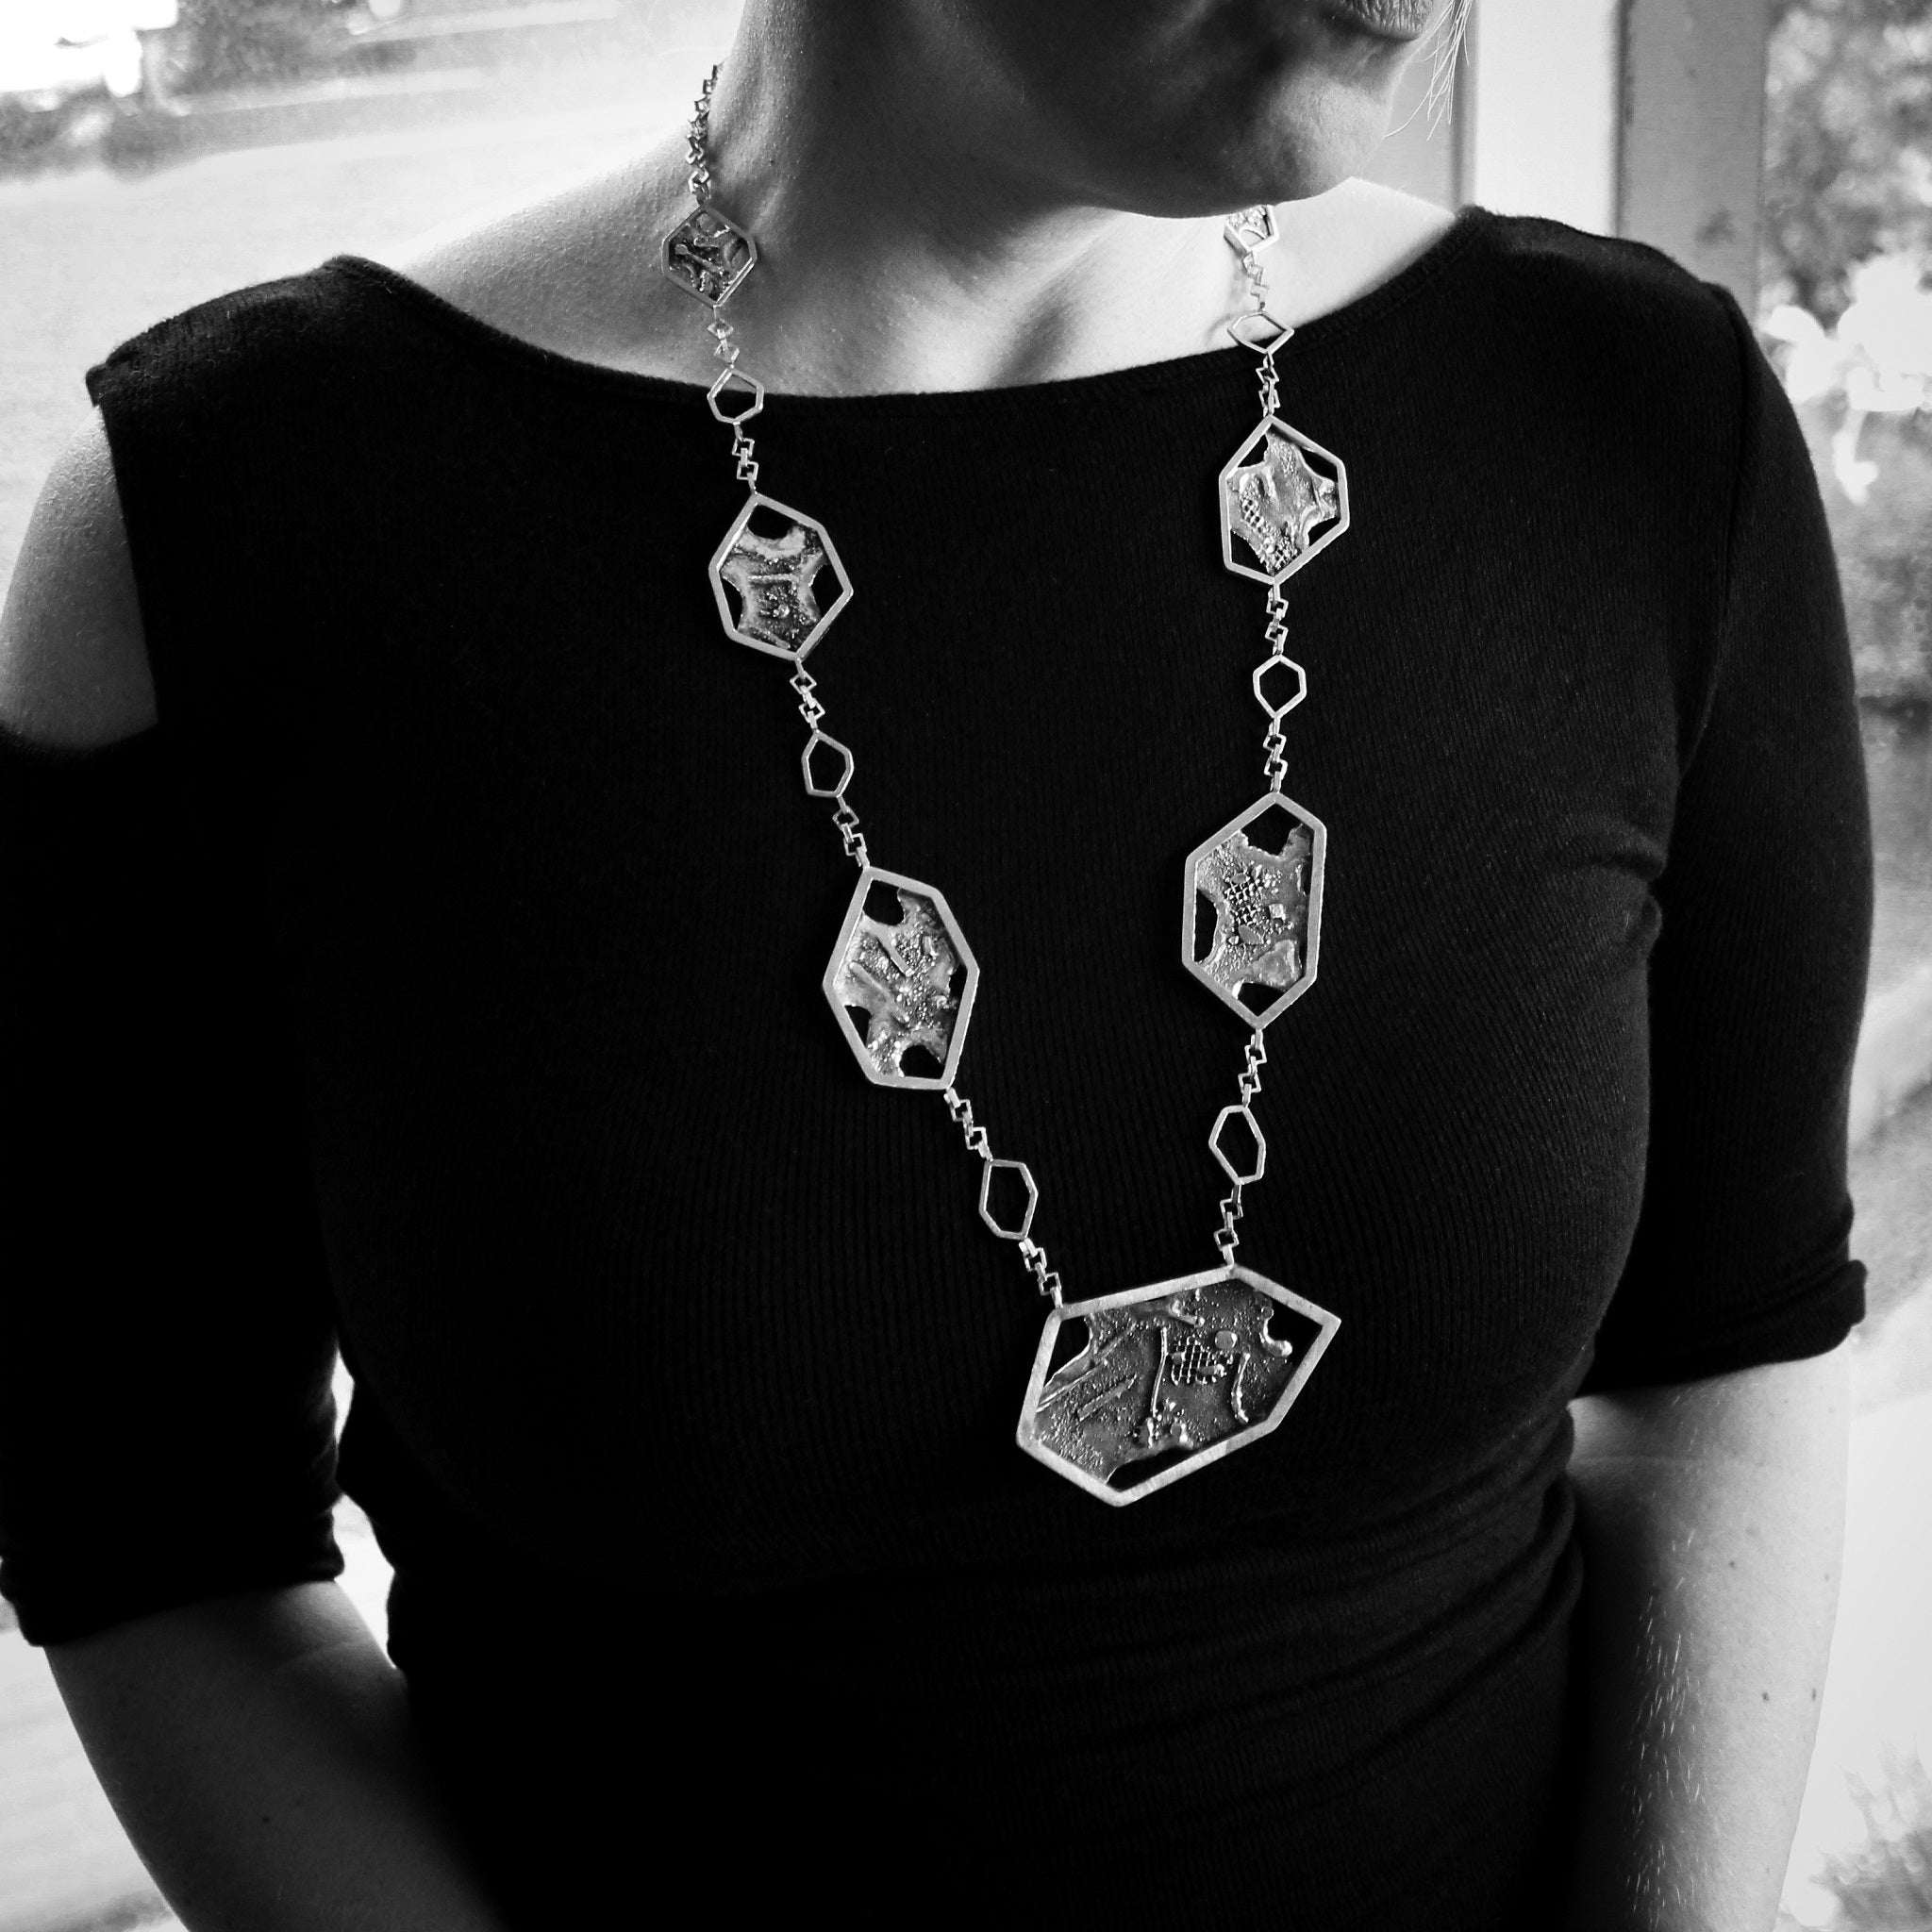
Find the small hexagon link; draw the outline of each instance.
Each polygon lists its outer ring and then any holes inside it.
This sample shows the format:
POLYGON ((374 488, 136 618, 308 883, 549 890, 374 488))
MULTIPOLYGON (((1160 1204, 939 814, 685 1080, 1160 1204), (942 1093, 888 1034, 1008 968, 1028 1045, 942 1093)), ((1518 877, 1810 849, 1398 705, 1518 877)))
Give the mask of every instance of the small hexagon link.
POLYGON ((736 426, 756 418, 764 408, 765 392, 762 383, 753 375, 733 366, 725 369, 708 390, 708 404, 715 419, 727 426, 736 426), (734 415, 720 408, 719 398, 727 386, 735 382, 747 388, 751 392, 751 399, 746 407, 734 415))
POLYGON ((979 1214, 986 1225, 1001 1239, 1018 1241, 1026 1241, 1038 1202, 1038 1189, 1025 1163, 1009 1159, 988 1159, 984 1162, 979 1198, 979 1214), (1026 1191, 1026 1207, 1019 1226, 1015 1230, 1001 1226, 991 1211, 989 1194, 996 1170, 1005 1170, 1017 1175, 1026 1191))
POLYGON ((1271 657, 1260 663, 1252 675, 1251 685, 1257 702, 1272 723, 1277 723, 1306 699, 1307 691, 1306 671, 1299 663, 1285 657, 1271 657), (1276 671, 1292 678, 1292 693, 1283 704, 1272 704, 1263 689, 1263 678, 1276 671))
POLYGON ((841 799, 855 771, 854 756, 846 746, 815 727, 801 754, 801 763, 806 790, 810 796, 823 799, 841 799), (841 768, 836 783, 828 788, 815 782, 812 765, 813 755, 823 749, 835 753, 841 761, 841 768))
POLYGON ((1265 1171, 1267 1146, 1265 1139, 1251 1110, 1245 1104, 1225 1106, 1218 1116, 1208 1138, 1209 1150, 1237 1189, 1259 1181, 1265 1171), (1256 1150, 1252 1172, 1240 1171, 1219 1143, 1229 1122, 1238 1118, 1253 1135, 1256 1150))

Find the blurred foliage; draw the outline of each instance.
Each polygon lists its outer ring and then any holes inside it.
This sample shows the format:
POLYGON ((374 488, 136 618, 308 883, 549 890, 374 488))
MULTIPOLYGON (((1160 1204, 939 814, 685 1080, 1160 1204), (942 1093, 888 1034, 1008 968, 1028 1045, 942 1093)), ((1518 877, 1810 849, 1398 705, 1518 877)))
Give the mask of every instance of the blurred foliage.
POLYGON ((1761 286, 1767 301, 1792 301, 1829 325, 1849 301, 1847 279, 1852 267, 1880 254, 1907 254, 1932 261, 1932 0, 1776 0, 1769 59, 1761 286))
POLYGON ((1825 409, 1810 405, 1799 412, 1820 475, 1823 497, 1839 558, 1859 696, 1869 702, 1893 707, 1932 703, 1932 440, 1918 422, 1873 421, 1864 429, 1863 448, 1875 461, 1881 480, 1863 504, 1854 504, 1833 481, 1830 441, 1835 423, 1825 409))
MULTIPOLYGON (((1852 304, 1855 275, 1881 258, 1907 265, 1922 278, 1932 266, 1932 0, 1774 0, 1768 78, 1760 298, 1767 320, 1780 304, 1793 305, 1831 330, 1852 304)), ((1839 554, 1861 698, 1887 705, 1932 702, 1932 419, 1922 409, 1870 414, 1855 384, 1824 395, 1797 394, 1839 554)), ((1777 354, 1788 374, 1794 374, 1789 337, 1777 354)))
POLYGON ((182 64, 191 85, 229 87, 278 81, 299 73, 313 60, 315 43, 330 25, 333 0, 183 0, 177 40, 184 44, 182 64))
POLYGON ((1932 1779, 1917 1757, 1888 1756, 1881 1783, 1874 1788, 1857 1775, 1847 1775, 1848 1788, 1865 1824, 1865 1840, 1851 1850, 1827 1856, 1820 1883, 1839 1903, 1832 1932, 1932 1932, 1932 1779))

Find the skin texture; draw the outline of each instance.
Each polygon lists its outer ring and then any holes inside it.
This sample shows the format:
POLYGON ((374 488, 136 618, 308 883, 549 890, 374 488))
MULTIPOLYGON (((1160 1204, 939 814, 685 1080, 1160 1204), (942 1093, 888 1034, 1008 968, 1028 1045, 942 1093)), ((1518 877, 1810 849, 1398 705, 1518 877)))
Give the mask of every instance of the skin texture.
MULTIPOLYGON (((1283 241, 1265 257, 1275 315, 1291 324, 1341 306, 1397 271, 1440 236, 1449 218, 1435 207, 1347 179, 1370 158, 1412 44, 1342 31, 1310 0, 1071 0, 1048 8, 1022 0, 812 8, 803 0, 752 4, 721 78, 711 121, 714 202, 758 239, 760 265, 726 308, 758 375, 774 391, 835 394, 990 387, 1089 374, 1224 346, 1224 323, 1241 305, 1239 268, 1221 233, 1224 212, 1261 200, 1282 203, 1283 241)), ((440 239, 400 264, 450 300, 510 332, 583 359, 706 384, 717 374, 701 308, 658 274, 656 241, 691 211, 682 138, 673 137, 631 169, 440 239)))
MULTIPOLYGON (((1446 225, 1441 210, 1344 179, 1365 162, 1384 118, 1424 0, 749 0, 713 114, 716 202, 759 238, 761 266, 730 308, 750 367, 775 391, 847 394, 1036 382, 1216 348, 1240 291, 1220 215, 1255 201, 1281 202, 1282 242, 1266 256, 1274 314, 1294 324, 1351 301, 1415 258, 1446 225)), ((1844 1453, 1843 1361, 1838 1357, 1577 1404, 1576 1484, 1590 1570, 1577 1664, 1591 1693, 1589 1801, 1567 1932, 1769 1932, 1808 1755, 1835 1599, 1844 1453)), ((108 1790, 192 1928, 491 1927, 417 1769, 398 1678, 330 1585, 181 1607, 53 1649, 56 1674, 108 1790)), ((529 341, 592 362, 706 384, 716 373, 700 309, 655 272, 657 239, 689 210, 681 140, 613 174, 429 242, 400 264, 450 301, 529 341)), ((104 745, 151 724, 156 708, 106 442, 96 424, 57 467, 29 531, 0 626, 0 724, 49 744, 104 745)))
POLYGON ((418 1759, 401 1678, 335 1584, 308 1584, 284 1591, 239 1594, 154 1615, 48 1650, 56 1680, 112 1804, 173 1907, 196 1932, 502 1932, 502 1924, 475 1881, 418 1759))
POLYGON ((34 508, 0 621, 0 724, 38 742, 73 747, 99 747, 135 735, 156 722, 155 694, 143 641, 138 598, 106 437, 96 417, 57 462, 34 508))
POLYGON ((1768 1932, 1774 1920, 1817 1724, 1836 1605, 1842 1541, 1849 1397, 1846 1350, 1824 1357, 1746 1371, 1689 1385, 1588 1398, 1572 1405, 1578 1435, 1573 1467, 1587 1568, 1579 1657, 1591 1708, 1585 1825, 1565 1932, 1768 1932))

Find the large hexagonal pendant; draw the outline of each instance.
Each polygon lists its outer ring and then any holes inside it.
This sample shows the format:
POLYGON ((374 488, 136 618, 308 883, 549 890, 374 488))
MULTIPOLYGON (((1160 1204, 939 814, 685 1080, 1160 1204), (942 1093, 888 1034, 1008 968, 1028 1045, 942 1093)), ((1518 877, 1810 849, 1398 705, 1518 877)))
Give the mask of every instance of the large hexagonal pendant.
POLYGON ((1327 833, 1323 823, 1284 794, 1270 792, 1190 854, 1185 869, 1182 957, 1189 970, 1249 1025, 1263 1029, 1313 985, 1317 974, 1327 833))
POLYGON ((1048 1315, 1016 1434, 1021 1448, 1090 1493, 1116 1506, 1141 1499, 1266 1435, 1279 1425, 1341 1324, 1339 1317, 1247 1268, 1234 1265, 1059 1307, 1048 1315))
POLYGON ((729 637, 757 650, 796 662, 809 652, 852 597, 852 585, 826 529, 815 520, 756 491, 750 496, 709 561, 708 572, 724 628, 729 637))
POLYGON ((922 882, 871 866, 864 869, 848 908, 822 988, 866 1077, 879 1085, 929 1091, 944 1090, 954 1081, 976 991, 978 967, 941 892, 922 882))
POLYGON ((1341 459, 1276 416, 1270 416, 1245 441, 1219 476, 1219 502, 1224 565, 1233 572, 1270 584, 1283 583, 1343 533, 1350 523, 1347 475, 1341 459))

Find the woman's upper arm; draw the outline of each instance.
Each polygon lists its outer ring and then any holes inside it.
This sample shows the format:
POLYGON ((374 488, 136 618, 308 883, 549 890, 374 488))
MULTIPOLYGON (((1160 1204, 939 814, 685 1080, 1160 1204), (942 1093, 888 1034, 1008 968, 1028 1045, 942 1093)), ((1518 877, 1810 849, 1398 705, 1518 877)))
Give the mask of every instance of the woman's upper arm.
POLYGON ((334 1500, 333 1308, 312 1180, 296 1044, 248 831, 250 799, 208 785, 179 729, 151 730, 156 708, 108 446, 97 425, 58 464, 35 517, 0 636, 0 1582, 29 1641, 61 1641, 183 1603, 332 1577, 341 1567, 329 1529, 334 1500))
POLYGON ((97 748, 133 737, 156 723, 156 701, 134 577, 107 437, 98 412, 55 463, 34 510, 0 618, 0 724, 35 742, 72 749, 97 748))
POLYGON ((1847 1099, 1865 990, 1872 909, 1871 840, 1853 670, 1829 531, 1808 450, 1794 412, 1734 305, 1727 304, 1742 379, 1735 491, 1701 719, 1690 709, 1666 866, 1655 888, 1662 921, 1649 968, 1649 1130, 1643 1206, 1622 1280, 1599 1331, 1588 1392, 1679 1383, 1830 1352, 1863 1313, 1863 1270, 1850 1256, 1852 1208, 1846 1178, 1847 1099))

